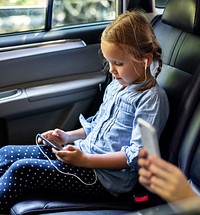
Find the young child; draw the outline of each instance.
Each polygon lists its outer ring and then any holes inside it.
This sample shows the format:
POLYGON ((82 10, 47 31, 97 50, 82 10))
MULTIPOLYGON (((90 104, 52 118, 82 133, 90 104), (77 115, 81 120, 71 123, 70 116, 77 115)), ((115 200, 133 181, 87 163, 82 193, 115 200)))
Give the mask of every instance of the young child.
MULTIPOLYGON (((80 129, 66 132, 59 129, 51 130, 41 134, 48 140, 64 146, 64 149, 60 151, 54 149, 50 150, 44 145, 39 148, 36 146, 6 146, 0 149, 0 169, 2 173, 0 180, 0 212, 7 211, 16 199, 28 192, 35 192, 39 194, 43 192, 60 193, 65 193, 65 195, 73 195, 93 197, 114 196, 128 192, 133 189, 138 177, 137 158, 140 147, 141 149, 140 131, 136 121, 138 117, 142 117, 156 127, 159 137, 164 127, 169 113, 167 96, 161 87, 156 83, 156 78, 162 68, 161 49, 152 30, 151 26, 143 14, 137 11, 123 13, 104 30, 101 39, 101 50, 103 55, 109 64, 110 70, 114 78, 112 82, 108 85, 105 92, 103 101, 96 115, 86 120, 81 114, 80 118, 80 122, 82 126, 80 129), (150 66, 154 61, 158 66, 155 72, 150 70, 150 66), (52 160, 50 161, 46 158, 46 154, 52 160)), ((38 142, 42 143, 40 137, 38 142)))

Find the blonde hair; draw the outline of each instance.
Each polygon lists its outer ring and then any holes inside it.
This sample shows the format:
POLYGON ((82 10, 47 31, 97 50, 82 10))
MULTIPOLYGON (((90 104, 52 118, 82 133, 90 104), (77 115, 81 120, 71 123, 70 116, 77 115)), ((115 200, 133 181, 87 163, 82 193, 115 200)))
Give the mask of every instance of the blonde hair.
POLYGON ((128 11, 118 16, 113 22, 109 24, 103 32, 101 37, 101 41, 105 41, 113 43, 125 51, 126 54, 132 59, 136 61, 140 61, 144 59, 146 53, 152 53, 153 57, 153 61, 158 61, 158 67, 154 75, 154 79, 150 83, 140 90, 141 91, 148 89, 155 85, 156 79, 162 68, 162 61, 161 57, 162 51, 160 46, 157 41, 151 25, 147 19, 142 11, 135 10, 130 12, 128 11))

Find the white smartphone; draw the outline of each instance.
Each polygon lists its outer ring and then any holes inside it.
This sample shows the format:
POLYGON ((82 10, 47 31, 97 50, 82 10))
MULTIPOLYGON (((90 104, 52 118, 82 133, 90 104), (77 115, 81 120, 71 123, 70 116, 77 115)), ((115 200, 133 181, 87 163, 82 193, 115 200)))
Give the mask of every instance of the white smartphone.
POLYGON ((151 154, 156 155, 160 157, 160 151, 159 146, 158 139, 157 135, 156 130, 153 125, 152 125, 143 119, 138 117, 137 122, 140 128, 141 134, 141 139, 143 147, 143 148, 147 150, 149 154, 151 154))

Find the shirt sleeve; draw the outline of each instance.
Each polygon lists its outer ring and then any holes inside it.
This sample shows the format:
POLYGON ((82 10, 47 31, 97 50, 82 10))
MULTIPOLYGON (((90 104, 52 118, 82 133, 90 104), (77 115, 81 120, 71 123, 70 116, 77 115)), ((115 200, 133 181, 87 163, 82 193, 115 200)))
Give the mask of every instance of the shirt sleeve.
POLYGON ((133 171, 134 169, 135 171, 135 165, 134 158, 138 156, 139 151, 142 147, 141 140, 141 136, 140 129, 137 123, 137 118, 140 117, 142 118, 154 126, 157 132, 158 140, 163 130, 167 120, 169 111, 168 105, 168 101, 166 100, 166 96, 163 96, 161 93, 157 94, 153 93, 155 94, 148 95, 148 94, 144 95, 139 104, 136 110, 135 115, 133 122, 132 137, 130 141, 130 145, 128 146, 123 146, 121 150, 124 152, 127 159, 127 163, 133 171))
POLYGON ((101 111, 102 106, 104 106, 104 103, 107 97, 108 93, 108 86, 105 91, 103 99, 103 103, 100 105, 99 109, 94 116, 92 116, 86 119, 84 117, 81 113, 79 117, 79 119, 80 123, 85 131, 86 135, 87 135, 91 132, 98 122, 99 119, 102 113, 102 109, 101 111))
POLYGON ((91 132, 96 123, 94 123, 96 122, 92 120, 96 117, 94 116, 92 116, 86 119, 84 117, 82 114, 80 114, 79 119, 80 122, 84 130, 85 130, 86 136, 91 132))
POLYGON ((132 137, 130 141, 130 146, 123 146, 121 150, 122 151, 123 151, 125 155, 127 160, 127 164, 128 164, 131 170, 136 171, 137 171, 138 167, 136 164, 135 159, 138 155, 139 151, 142 147, 141 142, 141 136, 139 128, 140 127, 136 125, 132 132, 132 137))

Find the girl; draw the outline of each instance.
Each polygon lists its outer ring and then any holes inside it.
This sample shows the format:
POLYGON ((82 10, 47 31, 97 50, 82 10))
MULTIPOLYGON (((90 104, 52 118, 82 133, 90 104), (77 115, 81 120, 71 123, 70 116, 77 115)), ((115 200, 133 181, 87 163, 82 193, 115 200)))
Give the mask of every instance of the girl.
MULTIPOLYGON (((162 68, 161 49, 155 37, 150 24, 142 13, 137 11, 123 13, 104 30, 101 39, 101 50, 103 55, 109 64, 110 70, 114 78, 105 91, 103 102, 95 116, 91 117, 86 120, 81 114, 80 121, 82 128, 72 131, 63 131, 59 129, 48 131, 41 135, 49 140, 65 147, 60 152, 54 149, 50 150, 44 146, 40 148, 36 146, 7 146, 0 149, 0 167, 2 174, 0 181, 0 212, 7 211, 14 202, 14 200, 25 194, 25 192, 35 191, 39 194, 42 190, 63 193, 66 195, 99 196, 118 196, 119 194, 128 192, 133 189, 138 177, 137 160, 138 152, 141 147, 139 126, 136 124, 137 117, 142 117, 157 128, 158 135, 159 137, 165 125, 168 115, 168 102, 166 94, 163 90, 156 82, 156 78, 162 68), (157 62, 158 67, 153 75, 150 70, 150 66, 153 62, 157 62), (48 154, 49 159, 45 158, 48 154)), ((38 142, 43 143, 39 137, 38 142)))

